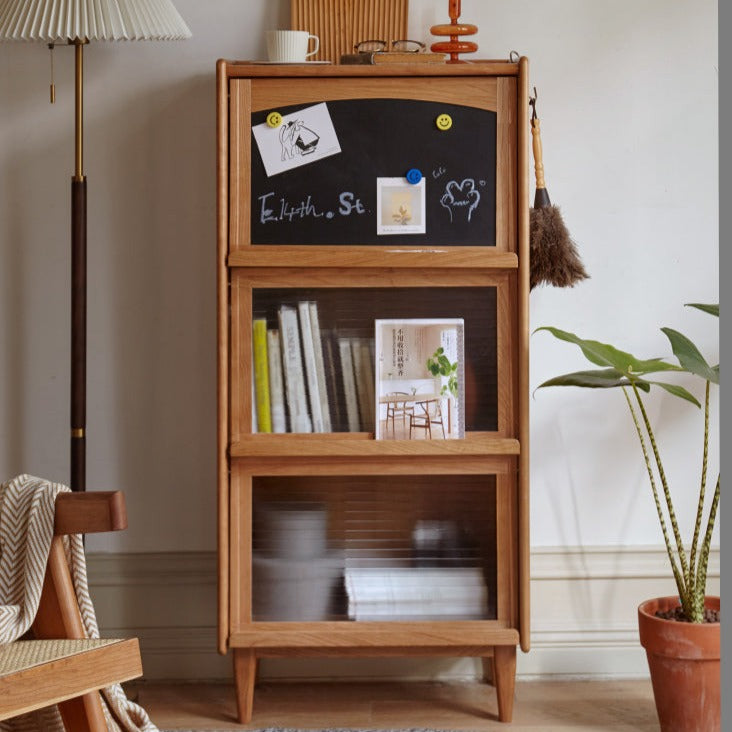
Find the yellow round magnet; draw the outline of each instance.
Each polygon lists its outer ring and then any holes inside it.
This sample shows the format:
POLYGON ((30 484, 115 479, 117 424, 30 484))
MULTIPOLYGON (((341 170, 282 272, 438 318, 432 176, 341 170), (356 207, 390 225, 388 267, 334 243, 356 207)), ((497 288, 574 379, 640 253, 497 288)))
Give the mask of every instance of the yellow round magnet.
POLYGON ((449 130, 452 125, 452 119, 450 115, 443 113, 438 116, 435 121, 436 126, 439 130, 444 131, 449 130))
POLYGON ((278 111, 273 111, 268 114, 266 118, 266 123, 269 127, 274 128, 279 127, 282 123, 282 116, 278 111))

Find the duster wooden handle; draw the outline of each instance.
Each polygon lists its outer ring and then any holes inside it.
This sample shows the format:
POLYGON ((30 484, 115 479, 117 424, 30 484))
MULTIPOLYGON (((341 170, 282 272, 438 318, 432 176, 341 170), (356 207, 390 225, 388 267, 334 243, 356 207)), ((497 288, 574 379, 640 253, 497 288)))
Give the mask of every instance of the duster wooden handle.
POLYGON ((532 144, 535 168, 536 184, 537 189, 542 188, 546 188, 544 173, 542 146, 540 131, 540 121, 537 117, 531 120, 532 144))

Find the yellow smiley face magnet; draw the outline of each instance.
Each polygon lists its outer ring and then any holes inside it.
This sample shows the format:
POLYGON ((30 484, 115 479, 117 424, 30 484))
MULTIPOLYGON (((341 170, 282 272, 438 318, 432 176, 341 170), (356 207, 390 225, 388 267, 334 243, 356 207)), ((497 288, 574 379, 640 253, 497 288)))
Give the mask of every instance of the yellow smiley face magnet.
POLYGON ((452 119, 450 115, 443 113, 438 116, 435 121, 436 126, 439 130, 444 131, 449 130, 452 126, 452 119))
POLYGON ((279 127, 282 123, 282 116, 278 111, 273 111, 268 114, 266 118, 266 124, 271 128, 275 128, 279 127))

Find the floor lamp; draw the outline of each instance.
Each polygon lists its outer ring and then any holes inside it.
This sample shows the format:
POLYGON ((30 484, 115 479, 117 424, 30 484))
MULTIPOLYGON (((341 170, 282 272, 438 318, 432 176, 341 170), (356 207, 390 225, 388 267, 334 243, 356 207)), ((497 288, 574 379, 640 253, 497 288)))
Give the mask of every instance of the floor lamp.
MULTIPOLYGON (((0 41, 43 41, 52 49, 55 44, 67 44, 74 47, 75 63, 75 166, 71 184, 71 455, 70 483, 73 491, 85 491, 86 443, 86 282, 87 220, 86 178, 83 168, 83 50, 88 42, 102 40, 176 40, 190 37, 190 31, 170 0, 32 0, 0 0, 0 41)), ((52 83, 51 102, 55 95, 52 83)))

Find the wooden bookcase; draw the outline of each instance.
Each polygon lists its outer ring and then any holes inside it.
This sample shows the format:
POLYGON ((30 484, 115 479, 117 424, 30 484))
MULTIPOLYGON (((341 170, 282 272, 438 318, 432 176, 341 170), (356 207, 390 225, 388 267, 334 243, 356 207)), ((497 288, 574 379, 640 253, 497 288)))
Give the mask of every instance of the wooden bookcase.
POLYGON ((489 61, 440 66, 269 65, 222 61, 217 62, 218 360, 219 651, 233 650, 239 717, 243 724, 251 718, 257 660, 264 657, 311 656, 478 656, 496 687, 500 720, 511 720, 517 646, 529 650, 528 330, 529 260, 528 231, 528 60, 522 57, 517 63, 489 61), (323 328, 349 327, 358 336, 369 335, 376 317, 465 318, 465 439, 409 439, 375 440, 372 431, 269 434, 253 431, 253 318, 263 316, 276 328, 278 304, 317 301, 323 328), (415 521, 450 518, 471 536, 470 555, 485 584, 488 601, 478 618, 418 612, 418 616, 357 619, 345 607, 343 581, 324 616, 300 615, 297 605, 283 607, 287 593, 274 593, 280 609, 263 610, 253 573, 255 509, 271 501, 308 501, 327 508, 329 545, 337 546, 342 556, 386 563, 411 563, 415 521), (341 143, 341 152, 268 178, 252 130, 273 111, 286 115, 325 102, 341 143), (428 193, 425 235, 377 236, 373 202, 376 176, 402 176, 413 166, 424 172, 428 193), (448 208, 440 196, 450 175, 460 184, 475 171, 482 198, 470 228, 452 197, 448 208), (351 220, 333 208, 332 198, 339 190, 363 197, 362 213, 351 220), (454 125, 449 131, 435 131, 435 112, 449 111, 454 125), (281 216, 292 202, 305 205, 298 215, 281 216))

